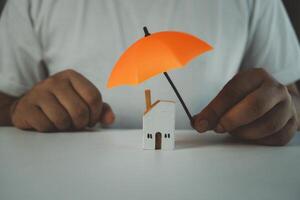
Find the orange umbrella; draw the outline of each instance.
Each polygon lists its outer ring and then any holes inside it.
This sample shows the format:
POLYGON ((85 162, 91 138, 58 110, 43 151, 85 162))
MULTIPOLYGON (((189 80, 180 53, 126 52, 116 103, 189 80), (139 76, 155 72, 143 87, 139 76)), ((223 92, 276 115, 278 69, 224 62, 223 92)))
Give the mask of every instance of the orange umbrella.
POLYGON ((145 37, 139 40, 129 47, 118 60, 111 73, 107 86, 110 88, 123 85, 136 85, 158 74, 164 74, 171 85, 182 105, 190 120, 192 120, 192 117, 180 95, 168 74, 167 71, 181 67, 197 56, 203 54, 203 53, 212 49, 210 45, 194 36, 186 33, 171 31, 159 32, 152 34, 149 33, 146 27, 144 27, 145 37))

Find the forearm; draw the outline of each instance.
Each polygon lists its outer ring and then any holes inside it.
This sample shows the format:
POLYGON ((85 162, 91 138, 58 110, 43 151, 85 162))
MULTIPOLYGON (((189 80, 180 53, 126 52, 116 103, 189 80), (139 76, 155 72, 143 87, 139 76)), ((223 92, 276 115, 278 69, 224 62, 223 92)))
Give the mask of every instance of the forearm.
POLYGON ((12 124, 10 114, 10 110, 12 106, 17 99, 18 98, 14 97, 4 94, 0 92, 0 126, 11 126, 12 124))

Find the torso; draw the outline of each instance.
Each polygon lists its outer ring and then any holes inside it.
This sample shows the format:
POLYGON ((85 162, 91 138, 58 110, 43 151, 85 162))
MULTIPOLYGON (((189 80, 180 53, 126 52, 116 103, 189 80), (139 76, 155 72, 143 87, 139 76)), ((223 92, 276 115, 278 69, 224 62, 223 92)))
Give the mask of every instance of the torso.
POLYGON ((117 116, 115 127, 130 128, 137 128, 142 126, 142 115, 145 109, 144 96, 144 88, 151 88, 153 100, 160 99, 177 101, 176 108, 176 128, 190 128, 189 122, 182 108, 168 83, 163 76, 157 76, 135 87, 122 87, 110 89, 106 89, 106 83, 113 67, 118 58, 127 47, 135 41, 143 36, 142 27, 146 25, 151 32, 167 30, 174 30, 190 33, 204 40, 213 46, 214 50, 209 52, 189 63, 186 68, 176 70, 169 73, 193 115, 199 112, 218 92, 222 87, 239 69, 247 41, 247 32, 249 16, 249 7, 246 1, 233 0, 229 1, 215 0, 172 1, 158 0, 154 1, 138 0, 125 1, 73 0, 62 0, 58 1, 39 1, 33 3, 32 14, 35 21, 35 29, 42 44, 45 62, 49 71, 50 75, 68 68, 72 68, 80 72, 93 82, 100 90, 105 101, 111 105, 117 116))

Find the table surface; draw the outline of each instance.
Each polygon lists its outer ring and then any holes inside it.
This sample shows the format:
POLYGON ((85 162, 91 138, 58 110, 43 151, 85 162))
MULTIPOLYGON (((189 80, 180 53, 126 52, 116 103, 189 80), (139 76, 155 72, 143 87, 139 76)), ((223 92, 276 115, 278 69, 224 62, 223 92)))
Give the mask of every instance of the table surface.
POLYGON ((298 133, 291 143, 285 147, 268 147, 244 144, 226 135, 220 135, 210 132, 201 135, 191 130, 176 130, 176 149, 172 151, 148 150, 142 150, 141 146, 142 136, 142 130, 108 130, 66 133, 56 133, 46 134, 31 132, 26 132, 11 128, 0 128, 0 200, 55 200, 122 199, 138 200, 177 199, 183 200, 194 199, 250 199, 274 200, 279 199, 300 200, 300 134, 298 133))

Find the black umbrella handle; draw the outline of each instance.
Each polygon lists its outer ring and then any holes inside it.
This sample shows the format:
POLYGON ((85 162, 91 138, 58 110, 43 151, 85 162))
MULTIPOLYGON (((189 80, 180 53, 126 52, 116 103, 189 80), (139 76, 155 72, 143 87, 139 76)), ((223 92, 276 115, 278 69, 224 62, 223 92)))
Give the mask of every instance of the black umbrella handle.
POLYGON ((192 116, 189 111, 186 105, 181 96, 176 87, 169 76, 167 72, 164 72, 164 74, 170 84, 174 91, 176 95, 183 107, 191 123, 192 123, 193 119, 192 116))
MULTIPOLYGON (((174 91, 176 95, 183 107, 191 123, 192 123, 193 119, 186 105, 177 89, 173 82, 169 76, 167 72, 164 72, 164 74, 174 91)), ((146 37, 150 35, 151 35, 148 30, 146 26, 143 27, 143 29, 145 34, 145 38, 146 37)))

